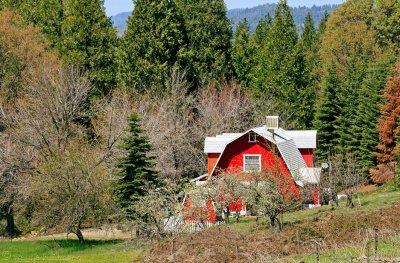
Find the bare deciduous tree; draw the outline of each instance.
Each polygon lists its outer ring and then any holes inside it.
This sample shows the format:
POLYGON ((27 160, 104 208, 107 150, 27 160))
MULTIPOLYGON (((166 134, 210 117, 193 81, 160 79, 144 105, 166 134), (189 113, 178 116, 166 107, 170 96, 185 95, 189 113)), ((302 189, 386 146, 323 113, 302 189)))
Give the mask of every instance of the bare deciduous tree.
POLYGON ((242 131, 252 125, 252 110, 249 95, 242 91, 238 85, 234 83, 222 85, 221 87, 215 86, 205 87, 200 93, 193 95, 189 93, 189 85, 185 79, 185 72, 173 70, 167 84, 164 92, 155 92, 143 95, 136 95, 134 101, 134 107, 136 111, 142 118, 142 125, 155 148, 154 154, 157 158, 157 165, 156 169, 160 171, 161 176, 180 176, 193 177, 205 173, 206 160, 203 150, 205 137, 225 132, 242 131))
POLYGON ((6 133, 10 143, 10 152, 1 158, 3 163, 9 164, 5 166, 6 171, 10 171, 10 167, 26 167, 18 170, 18 175, 12 185, 17 188, 18 200, 21 202, 25 200, 33 205, 35 211, 33 220, 39 224, 48 227, 57 225, 66 228, 69 232, 73 232, 83 241, 80 228, 85 221, 105 218, 99 215, 107 215, 106 211, 113 206, 110 193, 111 179, 107 171, 111 166, 108 161, 113 143, 107 144, 102 140, 95 141, 88 136, 95 131, 87 123, 101 111, 100 103, 93 103, 89 106, 91 87, 89 80, 72 66, 61 69, 56 69, 45 73, 38 78, 31 80, 25 88, 26 95, 18 97, 15 101, 15 107, 19 110, 12 112, 11 124, 6 133))
MULTIPOLYGON (((289 211, 287 210, 297 204, 300 200, 298 196, 296 196, 295 189, 291 187, 293 184, 293 179, 287 175, 277 167, 268 170, 252 173, 253 180, 250 184, 250 190, 246 200, 258 217, 262 217, 267 216, 270 220, 271 227, 275 227, 282 231, 283 228, 283 213, 289 211)), ((258 218, 257 219, 258 224, 258 218)))
POLYGON ((38 171, 33 178, 32 193, 35 197, 35 209, 33 217, 37 225, 48 227, 60 227, 65 229, 70 233, 76 234, 80 241, 84 243, 84 238, 81 232, 84 223, 88 223, 91 225, 96 225, 106 220, 112 211, 112 195, 111 186, 107 170, 102 162, 98 163, 96 151, 85 142, 82 142, 66 148, 66 152, 55 152, 44 161, 39 164, 38 171))
POLYGON ((132 209, 138 214, 135 218, 135 222, 137 225, 138 229, 137 233, 151 237, 159 238, 166 235, 168 231, 172 231, 182 226, 183 222, 183 210, 182 197, 184 196, 184 192, 180 184, 180 181, 173 178, 164 179, 162 187, 156 188, 148 187, 146 195, 140 197, 138 201, 134 203, 132 209))
MULTIPOLYGON (((362 173, 361 168, 358 163, 355 155, 351 153, 346 153, 342 154, 338 153, 333 153, 328 156, 329 171, 328 175, 325 179, 325 185, 329 186, 329 190, 335 197, 339 192, 343 191, 347 198, 347 206, 354 207, 353 198, 354 194, 356 194, 358 190, 360 185, 364 182, 361 175, 362 173)), ((338 201, 334 199, 334 200, 338 206, 338 201)))

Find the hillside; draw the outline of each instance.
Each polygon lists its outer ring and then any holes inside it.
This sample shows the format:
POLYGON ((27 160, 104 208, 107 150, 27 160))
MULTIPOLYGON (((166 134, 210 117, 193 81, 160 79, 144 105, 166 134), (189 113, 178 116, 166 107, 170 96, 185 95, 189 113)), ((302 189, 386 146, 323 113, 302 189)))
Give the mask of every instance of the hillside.
POLYGON ((13 241, 0 240, 0 250, 3 256, 1 262, 14 262, 19 261, 26 262, 34 256, 41 262, 53 262, 57 259, 61 259, 65 262, 143 262, 277 262, 317 262, 315 258, 320 257, 320 262, 367 262, 367 260, 354 261, 354 259, 370 255, 369 262, 399 262, 394 260, 400 258, 400 237, 398 233, 398 228, 400 224, 400 185, 397 180, 377 189, 373 187, 365 187, 360 198, 363 205, 352 208, 345 207, 345 200, 341 202, 339 207, 324 206, 320 208, 291 212, 284 215, 284 230, 280 232, 270 228, 263 218, 258 226, 253 217, 241 218, 239 223, 231 222, 231 224, 211 228, 197 233, 180 235, 173 238, 168 237, 152 243, 129 242, 129 232, 124 234, 117 230, 106 230, 93 229, 93 236, 87 235, 88 239, 86 244, 80 246, 75 236, 70 236, 70 240, 65 240, 65 235, 55 235, 40 237, 26 237, 22 239, 13 241), (375 254, 375 240, 377 241, 375 261, 372 255, 375 254))
MULTIPOLYGON (((273 16, 276 4, 266 4, 251 8, 241 9, 233 9, 228 11, 228 16, 233 24, 233 28, 236 28, 237 23, 242 20, 246 18, 248 21, 250 26, 250 30, 254 31, 257 25, 259 20, 265 17, 268 13, 273 16)), ((306 7, 292 7, 292 14, 295 22, 300 31, 301 31, 303 23, 307 13, 311 13, 311 14, 317 26, 324 16, 325 11, 329 13, 333 12, 340 5, 324 5, 322 6, 314 6, 310 8, 306 7)))
MULTIPOLYGON (((233 28, 236 28, 237 23, 245 18, 249 21, 250 29, 253 32, 257 25, 259 20, 265 17, 268 13, 273 15, 275 10, 276 4, 266 4, 251 8, 241 9, 235 9, 229 10, 227 14, 229 19, 232 21, 233 28)), ((330 13, 340 6, 338 5, 325 5, 321 6, 314 6, 310 8, 306 7, 292 7, 292 13, 296 24, 300 31, 302 27, 303 22, 308 12, 310 12, 317 25, 318 25, 321 20, 323 16, 325 11, 330 13)), ((124 12, 111 17, 111 19, 114 25, 118 30, 118 31, 121 36, 126 28, 126 22, 131 13, 132 12, 124 12)))
POLYGON ((271 229, 265 221, 257 225, 254 218, 242 218, 241 222, 208 229, 201 232, 175 238, 161 240, 155 245, 143 262, 160 262, 167 258, 171 258, 171 244, 174 243, 176 262, 350 262, 354 258, 362 258, 376 253, 376 260, 368 262, 379 262, 384 259, 394 259, 399 257, 400 238, 397 231, 400 224, 400 194, 396 185, 394 189, 383 187, 372 192, 361 194, 360 199, 363 205, 352 208, 346 207, 344 200, 339 207, 324 206, 320 208, 287 213, 283 216, 285 224, 283 232, 271 229), (377 252, 373 250, 375 239, 377 252), (320 257, 321 261, 315 261, 316 257, 320 257))

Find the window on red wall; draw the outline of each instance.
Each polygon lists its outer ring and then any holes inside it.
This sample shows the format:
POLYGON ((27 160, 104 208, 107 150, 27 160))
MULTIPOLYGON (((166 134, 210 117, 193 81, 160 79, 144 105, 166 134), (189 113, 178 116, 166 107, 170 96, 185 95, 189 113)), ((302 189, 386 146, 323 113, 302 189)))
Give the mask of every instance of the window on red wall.
POLYGON ((244 155, 244 163, 243 167, 245 172, 261 171, 261 155, 244 155))

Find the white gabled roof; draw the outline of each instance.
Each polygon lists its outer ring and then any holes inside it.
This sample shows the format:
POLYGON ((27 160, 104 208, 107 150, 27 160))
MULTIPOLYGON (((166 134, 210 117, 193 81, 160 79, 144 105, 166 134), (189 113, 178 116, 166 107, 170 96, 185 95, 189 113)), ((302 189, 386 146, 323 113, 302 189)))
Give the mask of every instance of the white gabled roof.
POLYGON ((299 149, 316 149, 317 147, 317 131, 315 130, 310 130, 298 131, 292 130, 294 131, 285 131, 286 134, 293 139, 296 145, 299 149))
POLYGON ((228 136, 218 135, 215 137, 208 137, 205 139, 205 143, 204 152, 207 153, 222 153, 226 145, 240 137, 243 134, 236 134, 235 136, 231 136, 231 135, 228 136))
POLYGON ((225 133, 218 135, 214 137, 206 137, 205 142, 204 153, 222 153, 226 145, 242 136, 250 131, 253 131, 267 139, 275 144, 285 141, 293 139, 295 144, 298 149, 316 149, 317 143, 317 131, 313 130, 297 131, 288 131, 280 128, 275 130, 274 136, 265 126, 255 128, 245 132, 246 133, 225 133))

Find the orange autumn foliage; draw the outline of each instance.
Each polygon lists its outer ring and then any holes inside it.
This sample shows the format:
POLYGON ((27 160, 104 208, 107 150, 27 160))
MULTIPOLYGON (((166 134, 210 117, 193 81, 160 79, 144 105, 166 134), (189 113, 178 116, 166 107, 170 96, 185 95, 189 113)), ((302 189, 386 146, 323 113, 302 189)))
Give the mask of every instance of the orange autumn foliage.
POLYGON ((378 152, 376 152, 377 160, 379 165, 377 169, 372 169, 370 172, 372 180, 378 183, 385 182, 393 178, 394 174, 394 163, 396 160, 396 154, 398 154, 399 146, 398 138, 400 130, 399 122, 400 108, 400 63, 397 66, 393 68, 393 77, 390 78, 387 85, 383 96, 386 102, 385 104, 380 107, 381 111, 381 116, 378 122, 377 128, 379 133, 379 145, 377 146, 378 152))
POLYGON ((26 24, 20 16, 14 12, 9 10, 4 10, 0 12, 0 64, 4 71, 1 77, 0 97, 5 98, 14 97, 20 95, 23 91, 24 84, 29 80, 40 78, 44 72, 50 72, 61 69, 62 64, 58 58, 58 54, 50 49, 50 46, 38 28, 34 26, 26 24))

